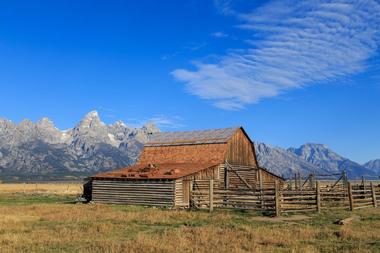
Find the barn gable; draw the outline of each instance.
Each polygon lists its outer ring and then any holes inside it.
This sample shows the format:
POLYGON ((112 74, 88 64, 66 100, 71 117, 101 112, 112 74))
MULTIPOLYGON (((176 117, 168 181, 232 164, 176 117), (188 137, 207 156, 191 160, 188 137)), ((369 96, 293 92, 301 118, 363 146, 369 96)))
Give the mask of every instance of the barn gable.
POLYGON ((255 167, 258 167, 258 165, 253 144, 249 137, 246 133, 242 127, 239 127, 227 142, 227 151, 225 159, 227 161, 231 164, 240 165, 247 165, 255 167))
POLYGON ((149 141, 145 145, 139 160, 138 164, 159 163, 210 163, 219 164, 223 163, 227 160, 232 164, 249 165, 257 167, 257 163, 253 146, 251 141, 243 129, 242 127, 237 128, 230 128, 196 131, 174 132, 166 132, 154 134, 149 141))

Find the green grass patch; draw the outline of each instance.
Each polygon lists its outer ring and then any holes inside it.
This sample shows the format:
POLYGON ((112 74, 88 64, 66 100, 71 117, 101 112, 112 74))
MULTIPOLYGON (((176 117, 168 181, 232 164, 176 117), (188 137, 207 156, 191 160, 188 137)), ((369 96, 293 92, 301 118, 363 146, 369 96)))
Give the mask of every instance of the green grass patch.
POLYGON ((13 193, 4 193, 0 194, 0 205, 21 205, 42 204, 46 204, 67 203, 74 202, 76 198, 76 196, 68 195, 59 195, 45 194, 13 193))

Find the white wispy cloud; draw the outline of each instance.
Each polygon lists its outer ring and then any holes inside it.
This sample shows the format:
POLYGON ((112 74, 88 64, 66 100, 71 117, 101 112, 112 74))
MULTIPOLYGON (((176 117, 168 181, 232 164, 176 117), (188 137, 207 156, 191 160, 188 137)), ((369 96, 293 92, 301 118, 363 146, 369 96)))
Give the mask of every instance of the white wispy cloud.
POLYGON ((177 56, 186 52, 194 52, 199 50, 207 46, 209 44, 205 42, 191 42, 177 50, 172 53, 166 54, 161 57, 162 60, 165 61, 177 56))
POLYGON ((163 115, 157 115, 147 120, 147 122, 151 122, 153 123, 160 128, 171 129, 175 129, 180 128, 185 126, 181 123, 180 123, 182 119, 180 117, 176 116, 170 116, 170 117, 163 115))
POLYGON ((140 127, 148 123, 152 123, 156 125, 158 128, 163 129, 176 129, 186 126, 181 123, 182 122, 182 118, 178 116, 169 116, 161 114, 157 115, 155 115, 149 118, 140 119, 134 118, 129 118, 127 121, 128 125, 130 125, 133 127, 140 127))
POLYGON ((222 31, 217 31, 219 32, 215 32, 210 35, 213 36, 213 37, 218 39, 223 38, 229 37, 228 36, 228 34, 222 31))
POLYGON ((270 2, 248 13, 240 13, 230 8, 231 1, 216 1, 218 7, 223 14, 236 16, 240 23, 238 27, 252 32, 252 38, 240 38, 249 45, 249 49, 231 50, 216 62, 194 62, 195 70, 177 69, 171 73, 175 78, 186 83, 187 90, 192 94, 213 101, 215 106, 225 109, 239 110, 248 104, 256 103, 265 98, 277 96, 288 90, 307 86, 320 82, 326 82, 358 73, 367 67, 367 60, 376 54, 380 39, 380 3, 375 0, 349 1, 292 1, 281 0, 270 2))

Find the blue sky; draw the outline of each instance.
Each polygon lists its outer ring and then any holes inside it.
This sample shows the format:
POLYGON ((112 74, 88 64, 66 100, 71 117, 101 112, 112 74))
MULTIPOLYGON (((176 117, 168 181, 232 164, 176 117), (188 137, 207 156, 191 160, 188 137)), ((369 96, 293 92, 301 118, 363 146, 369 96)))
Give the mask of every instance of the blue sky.
POLYGON ((307 142, 324 143, 346 157, 361 162, 380 157, 380 59, 379 55, 380 33, 380 1, 250 1, 238 0, 224 1, 200 0, 172 1, 0 1, 0 116, 18 122, 26 118, 35 121, 44 116, 51 118, 60 129, 70 128, 89 111, 96 109, 107 124, 120 119, 134 126, 153 119, 164 130, 200 129, 243 125, 253 139, 282 147, 297 146, 307 142))

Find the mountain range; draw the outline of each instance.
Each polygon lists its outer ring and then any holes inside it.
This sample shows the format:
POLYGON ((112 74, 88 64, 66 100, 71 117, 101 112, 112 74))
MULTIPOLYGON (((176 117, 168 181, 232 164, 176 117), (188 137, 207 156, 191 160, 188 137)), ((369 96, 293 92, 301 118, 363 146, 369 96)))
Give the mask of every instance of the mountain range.
POLYGON ((135 162, 144 144, 147 140, 149 135, 159 131, 153 124, 147 124, 140 128, 130 128, 122 122, 118 121, 111 125, 107 125, 101 121, 97 112, 93 111, 85 116, 74 128, 63 131, 57 129, 52 122, 48 118, 44 118, 36 123, 26 120, 17 125, 8 120, 4 119, 0 119, 0 171, 4 173, 34 173, 79 172, 91 172, 108 170, 129 165, 135 162))
MULTIPOLYGON (((102 122, 97 112, 89 112, 75 127, 63 131, 56 128, 50 119, 44 118, 35 123, 29 120, 25 120, 18 124, 6 119, 0 119, 0 173, 13 174, 31 174, 68 173, 77 172, 90 173, 124 167, 136 162, 145 142, 149 139, 149 136, 160 131, 154 124, 149 123, 139 128, 128 127, 122 120, 109 125, 102 122)), ((349 177, 356 178, 363 176, 372 177, 380 175, 380 159, 370 161, 365 164, 361 165, 339 155, 325 145, 308 143, 298 148, 291 148, 285 149, 257 142, 255 144, 257 155, 260 165, 265 167, 275 173, 290 178, 294 173, 299 172, 304 175, 311 173, 324 174, 339 174, 345 169, 349 177)))
POLYGON ((275 147, 262 143, 255 143, 256 151, 259 164, 267 168, 278 175, 282 175, 286 178, 292 177, 295 173, 299 172, 304 176, 312 173, 318 175, 322 179, 332 179, 340 176, 344 170, 349 178, 360 178, 363 176, 367 178, 376 178, 380 173, 380 160, 374 160, 368 163, 362 165, 342 156, 331 150, 328 146, 321 144, 308 143, 303 145, 298 148, 292 148, 284 149, 279 147, 275 147))

